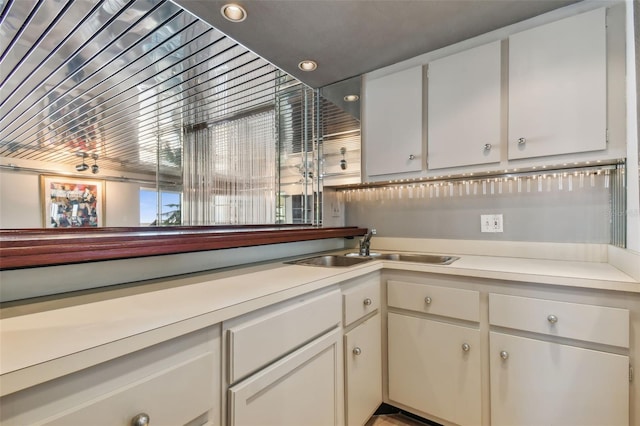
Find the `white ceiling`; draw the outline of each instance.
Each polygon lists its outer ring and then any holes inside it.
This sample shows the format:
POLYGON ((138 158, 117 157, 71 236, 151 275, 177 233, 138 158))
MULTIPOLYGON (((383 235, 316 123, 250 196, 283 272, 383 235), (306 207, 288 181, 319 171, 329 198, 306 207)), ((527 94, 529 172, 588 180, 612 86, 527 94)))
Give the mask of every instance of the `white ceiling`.
POLYGON ((172 0, 272 63, 312 87, 317 88, 368 72, 541 14, 577 2, 576 0, 241 0, 235 1, 248 11, 247 19, 239 24, 225 21, 220 12, 221 7, 233 0, 172 0), (320 65, 316 71, 309 73, 299 71, 296 64, 305 59, 313 59, 320 65))

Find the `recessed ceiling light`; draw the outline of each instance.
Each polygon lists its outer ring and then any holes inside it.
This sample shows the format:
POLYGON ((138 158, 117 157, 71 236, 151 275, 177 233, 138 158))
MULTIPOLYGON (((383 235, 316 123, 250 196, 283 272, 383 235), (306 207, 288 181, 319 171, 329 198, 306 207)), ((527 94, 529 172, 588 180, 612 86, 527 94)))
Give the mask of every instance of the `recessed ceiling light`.
POLYGON ((304 60, 299 63, 298 66, 302 71, 313 71, 317 68, 317 64, 315 61, 311 60, 304 60))
POLYGON ((241 22, 245 20, 247 16, 246 10, 241 6, 237 4, 232 3, 224 5, 221 9, 222 16, 226 19, 232 22, 241 22))
POLYGON ((347 95, 343 97, 344 101, 349 102, 354 102, 358 100, 359 100, 359 96, 354 94, 350 94, 352 95, 347 95))

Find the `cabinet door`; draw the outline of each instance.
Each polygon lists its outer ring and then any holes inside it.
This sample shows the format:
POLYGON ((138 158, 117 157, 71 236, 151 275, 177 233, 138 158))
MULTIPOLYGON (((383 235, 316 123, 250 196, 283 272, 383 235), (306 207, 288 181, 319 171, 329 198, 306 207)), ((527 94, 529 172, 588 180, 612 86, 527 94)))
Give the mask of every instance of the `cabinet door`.
POLYGON ((605 9, 599 9, 545 25, 513 35, 509 39, 509 159, 515 159, 601 150, 606 149, 606 42, 605 9))
POLYGON ((377 314, 349 332, 345 334, 345 370, 346 392, 346 410, 347 426, 364 425, 382 402, 382 375, 381 352, 381 316, 377 314))
POLYGON ((423 74, 422 67, 420 66, 372 80, 366 80, 364 88, 364 118, 363 139, 365 150, 367 173, 370 176, 419 171, 422 169, 422 80, 423 74))
POLYGON ((500 162, 501 102, 501 51, 500 42, 495 42, 434 61, 429 64, 428 81, 428 169, 434 169, 500 162))
POLYGON ((477 425, 481 423, 481 381, 480 358, 480 331, 475 329, 397 314, 388 313, 388 325, 389 399, 459 425, 477 425))
POLYGON ((311 425, 324 426, 342 424, 342 374, 341 361, 342 347, 340 339, 341 330, 336 330, 294 352, 229 389, 229 424, 241 426, 253 425, 268 426, 288 426, 311 425))
POLYGON ((519 426, 557 425, 570 426, 609 425, 629 425, 629 383, 628 378, 629 358, 625 356, 498 333, 490 332, 491 425, 519 426))

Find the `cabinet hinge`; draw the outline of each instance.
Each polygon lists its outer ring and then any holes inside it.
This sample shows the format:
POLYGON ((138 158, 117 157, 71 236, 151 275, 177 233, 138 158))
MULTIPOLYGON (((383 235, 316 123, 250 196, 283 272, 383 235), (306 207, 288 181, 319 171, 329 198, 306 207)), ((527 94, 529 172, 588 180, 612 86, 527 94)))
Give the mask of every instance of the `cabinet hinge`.
POLYGON ((633 382, 633 368, 631 364, 629 366, 629 382, 633 382))
POLYGON ((606 129, 605 136, 605 141, 607 145, 609 142, 609 131, 610 130, 606 129))

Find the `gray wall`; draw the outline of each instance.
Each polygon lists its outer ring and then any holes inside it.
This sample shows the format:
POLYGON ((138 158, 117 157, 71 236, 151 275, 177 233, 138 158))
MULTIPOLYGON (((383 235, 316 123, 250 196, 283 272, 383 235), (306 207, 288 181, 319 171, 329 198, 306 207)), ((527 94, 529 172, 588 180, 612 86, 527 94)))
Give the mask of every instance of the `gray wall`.
POLYGON ((597 177, 595 187, 586 184, 580 189, 575 185, 572 191, 557 189, 556 185, 549 191, 546 185, 541 193, 534 187, 531 192, 507 192, 483 195, 479 190, 478 195, 448 196, 417 198, 388 199, 366 200, 362 196, 360 201, 345 201, 345 225, 357 225, 377 229, 378 236, 393 237, 520 241, 590 243, 609 243, 611 210, 610 190, 604 186, 604 177, 597 177), (504 233, 480 233, 480 214, 501 214, 504 219, 504 233))
MULTIPOLYGON (((22 173, 4 170, 0 170, 0 229, 41 228, 43 225, 42 196, 40 186, 40 176, 36 174, 22 173)), ((140 225, 140 184, 136 183, 105 181, 105 226, 131 226, 136 227, 140 225)), ((55 175, 55 171, 51 171, 51 175, 55 175)), ((88 178, 95 178, 95 176, 88 176, 88 178)))

